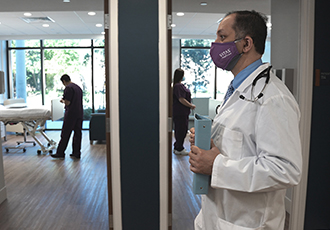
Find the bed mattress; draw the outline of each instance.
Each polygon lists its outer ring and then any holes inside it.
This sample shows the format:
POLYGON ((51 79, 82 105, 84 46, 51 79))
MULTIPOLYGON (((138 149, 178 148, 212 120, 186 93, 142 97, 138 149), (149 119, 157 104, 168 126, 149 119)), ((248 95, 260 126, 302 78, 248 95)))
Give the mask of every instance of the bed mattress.
POLYGON ((51 119, 51 110, 46 107, 42 106, 38 107, 31 107, 29 106, 27 107, 23 105, 7 106, 0 105, 0 121, 4 122, 4 123, 29 121, 42 119, 45 120, 51 119))

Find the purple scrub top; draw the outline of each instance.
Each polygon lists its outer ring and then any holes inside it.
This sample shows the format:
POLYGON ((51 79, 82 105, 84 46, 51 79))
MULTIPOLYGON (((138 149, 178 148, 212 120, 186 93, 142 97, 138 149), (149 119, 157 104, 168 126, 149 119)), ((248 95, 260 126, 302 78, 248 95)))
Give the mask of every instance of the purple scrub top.
POLYGON ((178 83, 174 85, 173 90, 173 116, 178 116, 182 115, 187 116, 190 114, 190 108, 182 104, 179 100, 180 97, 184 98, 189 102, 191 102, 191 95, 190 90, 180 83, 178 83))
POLYGON ((63 99, 70 101, 70 105, 66 106, 65 107, 65 112, 67 116, 72 117, 79 118, 83 118, 83 110, 82 99, 83 95, 82 91, 80 87, 74 83, 70 83, 70 84, 66 86, 64 90, 63 99))

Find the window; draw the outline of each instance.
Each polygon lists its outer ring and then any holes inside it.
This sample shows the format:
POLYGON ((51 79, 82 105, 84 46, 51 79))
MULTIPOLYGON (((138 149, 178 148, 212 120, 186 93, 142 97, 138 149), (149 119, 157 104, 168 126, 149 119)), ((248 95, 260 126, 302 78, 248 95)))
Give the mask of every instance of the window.
POLYGON ((191 92, 193 97, 213 97, 214 91, 214 72, 213 63, 209 54, 209 50, 211 42, 211 40, 207 40, 199 39, 201 40, 185 39, 181 39, 181 67, 185 72, 185 81, 183 82, 191 92))
MULTIPOLYGON (((24 98, 29 105, 44 105, 50 107, 51 99, 62 98, 64 87, 59 78, 64 74, 68 74, 71 78, 71 80, 82 88, 83 92, 84 121, 83 128, 89 129, 89 121, 92 111, 105 109, 105 80, 104 51, 104 40, 96 40, 93 47, 93 40, 86 39, 80 40, 49 40, 41 41, 31 40, 23 41, 21 40, 11 41, 9 63, 11 63, 11 87, 9 95, 15 98, 24 98)), ((62 121, 47 121, 46 128, 51 129, 61 129, 62 125, 62 121)))
POLYGON ((91 40, 89 39, 62 39, 58 40, 44 40, 44 46, 47 47, 90 47, 91 45, 91 40))
POLYGON ((104 49, 94 49, 94 56, 93 54, 94 60, 94 69, 93 67, 94 75, 93 81, 94 97, 94 107, 96 111, 105 110, 105 83, 106 85, 105 78, 105 56, 104 49))
MULTIPOLYGON (((42 90, 41 79, 40 50, 30 49, 20 49, 16 50, 11 50, 10 55, 11 62, 12 84, 13 98, 24 98, 27 103, 31 105, 42 105, 42 99, 41 94, 42 90)), ((18 43, 22 45, 22 42, 18 43)))

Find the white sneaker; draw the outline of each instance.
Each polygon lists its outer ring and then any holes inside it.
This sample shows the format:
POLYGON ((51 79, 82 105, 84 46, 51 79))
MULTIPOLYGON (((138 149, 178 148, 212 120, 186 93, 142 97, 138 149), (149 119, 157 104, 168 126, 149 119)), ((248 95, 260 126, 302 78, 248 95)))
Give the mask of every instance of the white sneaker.
POLYGON ((180 151, 174 149, 173 152, 174 154, 179 155, 187 155, 190 153, 185 150, 187 149, 184 149, 180 151))

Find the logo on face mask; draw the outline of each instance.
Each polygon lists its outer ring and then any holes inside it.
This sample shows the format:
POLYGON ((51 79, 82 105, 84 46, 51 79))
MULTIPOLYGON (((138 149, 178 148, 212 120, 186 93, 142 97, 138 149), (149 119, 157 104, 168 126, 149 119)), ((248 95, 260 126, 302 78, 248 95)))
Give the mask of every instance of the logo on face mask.
POLYGON ((224 43, 217 43, 213 42, 210 49, 210 55, 215 65, 220 68, 224 70, 228 70, 228 71, 232 70, 237 63, 240 58, 242 54, 240 54, 235 44, 238 40, 236 40, 236 41, 224 43))
POLYGON ((232 53, 229 47, 227 50, 225 50, 221 53, 219 55, 222 59, 227 57, 231 55, 232 53))

